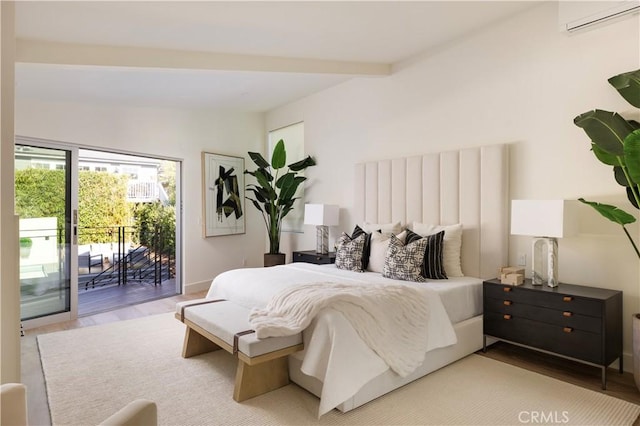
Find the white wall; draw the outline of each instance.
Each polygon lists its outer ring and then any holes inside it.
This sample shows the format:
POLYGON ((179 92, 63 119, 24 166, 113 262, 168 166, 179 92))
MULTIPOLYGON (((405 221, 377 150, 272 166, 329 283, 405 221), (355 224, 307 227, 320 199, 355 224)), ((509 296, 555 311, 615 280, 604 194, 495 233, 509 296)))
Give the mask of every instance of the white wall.
MULTIPOLYGON (((356 79, 269 112, 266 118, 267 130, 302 120, 305 124, 305 151, 316 158, 318 165, 307 172, 310 182, 306 195, 306 202, 334 203, 341 206, 341 226, 331 231, 333 240, 339 230, 351 230, 354 224, 351 218, 354 163, 487 144, 510 143, 510 195, 512 199, 575 199, 581 196, 599 201, 614 202, 630 211, 634 211, 613 179, 611 170, 593 158, 588 139, 582 130, 573 125, 573 117, 596 107, 621 112, 633 110, 606 81, 611 76, 638 68, 640 64, 639 16, 572 36, 558 32, 557 5, 549 1, 510 20, 407 63, 397 66, 393 75, 385 78, 356 79)), ((584 206, 580 206, 580 235, 559 241, 560 281, 624 290, 624 347, 628 357, 631 351, 631 314, 640 310, 638 261, 622 231, 584 206)), ((307 225, 304 235, 287 235, 283 240, 283 249, 313 249, 316 231, 307 225)), ((531 254, 529 237, 511 237, 510 264, 515 265, 518 253, 531 254)), ((633 235, 638 236, 638 226, 632 226, 633 235)))
POLYGON ((226 113, 204 110, 182 110, 116 107, 67 103, 52 103, 20 99, 16 103, 16 135, 31 137, 142 154, 149 154, 183 160, 184 265, 184 282, 188 291, 206 289, 214 276, 223 271, 243 266, 243 261, 248 266, 262 266, 262 255, 265 250, 265 231, 256 211, 250 206, 246 206, 246 233, 242 235, 202 238, 202 198, 201 151, 240 156, 245 156, 245 168, 249 165, 247 151, 263 151, 266 139, 262 113, 226 113))

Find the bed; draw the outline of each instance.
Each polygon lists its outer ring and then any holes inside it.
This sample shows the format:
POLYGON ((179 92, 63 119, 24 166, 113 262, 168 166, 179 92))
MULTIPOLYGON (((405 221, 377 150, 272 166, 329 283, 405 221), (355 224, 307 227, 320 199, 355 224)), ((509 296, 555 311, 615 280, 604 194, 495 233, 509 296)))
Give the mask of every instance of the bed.
MULTIPOLYGON (((482 279, 496 277, 497 268, 507 264, 508 162, 506 145, 487 146, 390 160, 362 163, 355 166, 355 192, 353 212, 355 223, 367 223, 438 224, 463 224, 460 264, 464 276, 413 284, 427 294, 431 321, 428 332, 429 347, 422 363, 416 370, 404 377, 394 372, 362 340, 340 312, 330 309, 323 310, 303 333, 305 350, 288 357, 291 380, 320 398, 319 416, 334 408, 346 412, 482 348, 482 279)), ((264 308, 273 296, 287 287, 303 283, 336 282, 359 285, 391 283, 395 281, 373 272, 360 273, 338 269, 333 265, 316 265, 296 263, 277 267, 236 270, 220 274, 212 283, 206 298, 223 298, 249 308, 264 308)))

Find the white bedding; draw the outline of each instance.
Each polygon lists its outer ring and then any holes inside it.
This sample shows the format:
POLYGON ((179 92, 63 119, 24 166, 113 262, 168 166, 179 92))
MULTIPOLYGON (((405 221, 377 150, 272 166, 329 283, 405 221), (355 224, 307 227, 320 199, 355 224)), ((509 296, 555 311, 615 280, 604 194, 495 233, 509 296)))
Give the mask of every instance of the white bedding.
MULTIPOLYGON (((349 284, 378 283, 397 283, 414 285, 428 295, 430 319, 427 334, 427 351, 455 344, 457 340, 451 324, 481 313, 481 280, 467 277, 427 283, 412 283, 387 279, 376 273, 358 273, 338 269, 334 266, 324 266, 302 263, 294 263, 270 268, 253 268, 228 271, 214 278, 206 298, 224 298, 247 308, 264 308, 276 294, 291 286, 308 283, 329 282, 349 284)), ((303 333, 305 348, 303 354, 302 372, 319 380, 323 383, 319 412, 322 415, 350 398, 368 382, 389 369, 388 365, 371 349, 367 346, 344 316, 331 308, 323 310, 303 333)))

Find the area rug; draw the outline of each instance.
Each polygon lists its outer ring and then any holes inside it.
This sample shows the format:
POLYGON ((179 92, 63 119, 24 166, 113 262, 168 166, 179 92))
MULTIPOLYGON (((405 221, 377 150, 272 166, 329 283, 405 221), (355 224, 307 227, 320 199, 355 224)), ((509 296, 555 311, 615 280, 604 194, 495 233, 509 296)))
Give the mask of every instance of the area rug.
POLYGON ((41 335, 38 340, 53 425, 95 425, 135 398, 145 398, 156 401, 160 425, 273 425, 277 424, 304 425, 312 424, 327 425, 420 424, 461 425, 564 424, 594 425, 631 425, 640 413, 640 406, 484 357, 472 355, 345 414, 335 410, 317 419, 318 399, 294 384, 241 403, 232 401, 235 367, 235 361, 229 353, 219 351, 187 359, 181 357, 184 326, 169 313, 138 319, 41 335))

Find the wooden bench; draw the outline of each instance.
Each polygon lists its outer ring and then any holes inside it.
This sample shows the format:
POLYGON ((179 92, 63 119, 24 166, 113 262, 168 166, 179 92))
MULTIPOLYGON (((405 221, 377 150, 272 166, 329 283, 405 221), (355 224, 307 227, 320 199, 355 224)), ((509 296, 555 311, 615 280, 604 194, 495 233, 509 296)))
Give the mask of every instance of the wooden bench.
POLYGON ((289 383, 288 362, 288 355, 303 349, 302 337, 300 333, 292 336, 274 337, 263 339, 257 338, 248 321, 250 310, 227 300, 199 299, 185 302, 178 302, 175 317, 186 325, 182 356, 187 358, 215 350, 223 349, 238 358, 233 399, 238 402, 272 391, 289 383))

